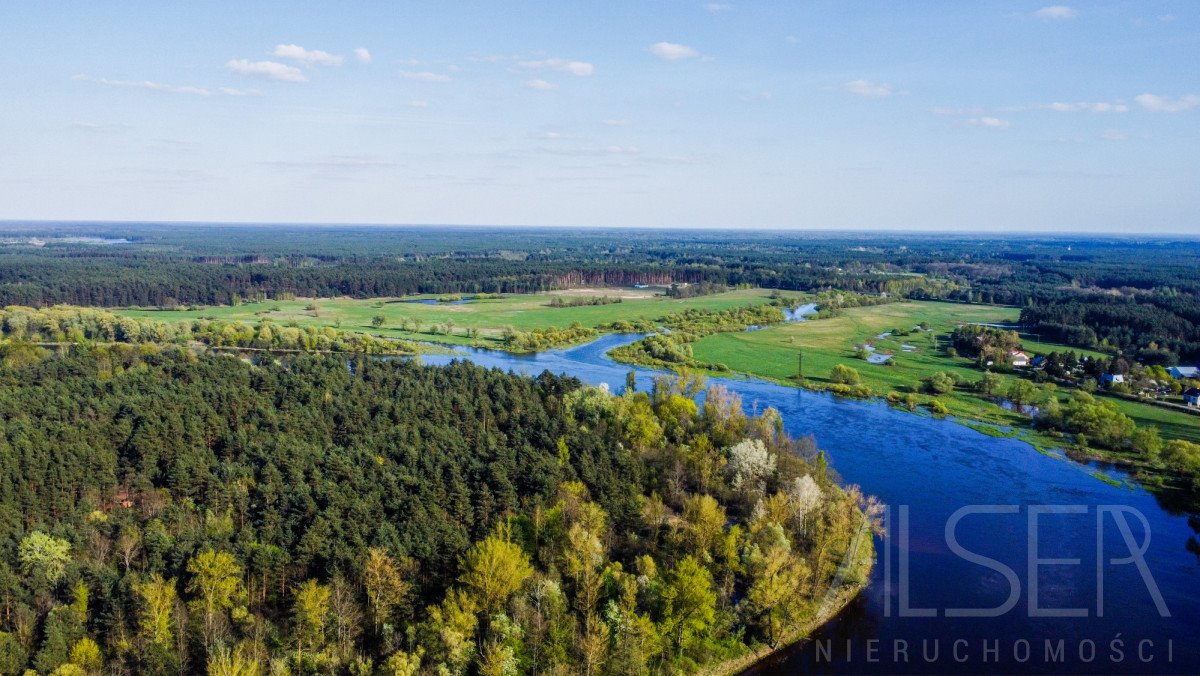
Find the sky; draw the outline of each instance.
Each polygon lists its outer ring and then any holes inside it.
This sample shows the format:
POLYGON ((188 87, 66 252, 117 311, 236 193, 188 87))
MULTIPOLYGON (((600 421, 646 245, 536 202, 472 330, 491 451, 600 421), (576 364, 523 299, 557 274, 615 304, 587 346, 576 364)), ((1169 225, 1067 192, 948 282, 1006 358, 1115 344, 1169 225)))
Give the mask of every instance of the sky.
POLYGON ((556 2, 320 2, 3 0, 0 20, 0 220, 40 219, 758 228, 1200 233, 1200 2, 847 2, 673 2, 668 0, 556 2))

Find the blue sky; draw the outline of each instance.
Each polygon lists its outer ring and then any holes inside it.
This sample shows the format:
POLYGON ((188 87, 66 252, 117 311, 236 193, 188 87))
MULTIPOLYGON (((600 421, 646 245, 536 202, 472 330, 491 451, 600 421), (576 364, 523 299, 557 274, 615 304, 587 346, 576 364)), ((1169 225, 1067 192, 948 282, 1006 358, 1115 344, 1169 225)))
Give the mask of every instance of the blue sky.
POLYGON ((0 219, 71 219, 653 226, 674 227, 1055 230, 1200 233, 1200 2, 902 2, 471 2, 78 2, 6 0, 0 8, 0 219))

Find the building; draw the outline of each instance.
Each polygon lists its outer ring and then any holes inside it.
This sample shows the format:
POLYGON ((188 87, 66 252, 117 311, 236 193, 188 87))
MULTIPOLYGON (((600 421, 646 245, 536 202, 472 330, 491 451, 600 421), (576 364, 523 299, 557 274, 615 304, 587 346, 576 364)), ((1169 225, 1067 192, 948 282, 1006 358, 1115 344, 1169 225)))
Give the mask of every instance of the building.
POLYGON ((1183 397, 1186 405, 1193 407, 1200 407, 1200 388, 1190 388, 1183 393, 1183 397))
POLYGON ((1008 353, 1008 360, 1011 365, 1015 367, 1025 367, 1029 365, 1029 356, 1022 351, 1015 350, 1008 353))
POLYGON ((1124 376, 1121 374, 1111 374, 1107 373, 1103 374, 1101 379, 1104 384, 1119 384, 1124 383, 1124 376))
POLYGON ((1176 366, 1168 368, 1168 372, 1174 379, 1200 379, 1200 367, 1192 366, 1176 366))

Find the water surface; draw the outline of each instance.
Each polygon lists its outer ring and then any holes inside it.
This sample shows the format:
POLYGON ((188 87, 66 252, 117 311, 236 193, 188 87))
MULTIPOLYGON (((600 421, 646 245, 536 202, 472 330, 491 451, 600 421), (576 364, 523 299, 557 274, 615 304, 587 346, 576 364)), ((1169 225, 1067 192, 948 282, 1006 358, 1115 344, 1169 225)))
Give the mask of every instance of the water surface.
MULTIPOLYGON (((869 587, 845 612, 815 635, 816 643, 801 644, 758 668, 760 673, 914 673, 947 672, 1200 673, 1200 655, 1195 644, 1200 633, 1200 550, 1186 515, 1168 513, 1144 490, 1110 485, 1088 474, 1098 469, 1039 453, 1023 441, 990 437, 953 422, 891 409, 883 403, 847 400, 752 379, 710 378, 740 395, 749 413, 773 407, 780 411, 790 435, 813 435, 845 482, 858 484, 890 505, 890 538, 876 542, 877 560, 869 587), (1144 558, 1170 616, 1162 617, 1136 565, 1103 566, 1103 616, 1097 616, 1098 551, 1106 562, 1130 556, 1115 519, 1108 515, 1097 530, 1098 506, 1117 505, 1136 509, 1147 518, 1150 539, 1144 558), (990 608, 1002 605, 1011 593, 1005 574, 953 554, 944 537, 950 515, 967 505, 1000 505, 1017 513, 979 514, 964 517, 955 530, 961 547, 1009 566, 1016 574, 1020 595, 1015 608, 994 618, 945 617, 947 608, 990 608), (1034 617, 1029 610, 1030 505, 1067 505, 1084 513, 1037 516, 1037 556, 1043 559, 1078 559, 1076 564, 1042 564, 1036 570, 1038 608, 1082 608, 1086 617, 1034 617), (901 617, 899 573, 905 556, 909 573, 908 608, 933 609, 934 617, 901 617), (908 509, 907 539, 897 529, 901 505, 908 509), (921 652, 931 656, 937 640, 938 659, 926 662, 921 652), (1058 640, 1063 640, 1062 661, 1056 660, 1058 640), (829 648, 829 658, 815 648, 829 648)), ((454 355, 423 356, 429 365, 464 357, 481 365, 536 375, 547 369, 620 390, 630 368, 605 357, 605 351, 640 337, 609 335, 583 346, 526 356, 467 348, 454 355)), ((1136 517, 1128 516, 1129 533, 1139 545, 1148 535, 1136 517)), ((638 388, 648 390, 657 371, 636 368, 638 388)))

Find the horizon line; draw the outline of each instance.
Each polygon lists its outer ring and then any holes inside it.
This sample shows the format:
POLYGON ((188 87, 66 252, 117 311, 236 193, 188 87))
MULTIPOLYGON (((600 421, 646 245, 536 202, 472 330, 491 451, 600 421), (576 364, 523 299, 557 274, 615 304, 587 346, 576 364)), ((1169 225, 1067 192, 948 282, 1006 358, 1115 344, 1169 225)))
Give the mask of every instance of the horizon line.
POLYGON ((415 229, 420 228, 539 230, 632 230, 658 232, 710 232, 839 234, 945 234, 1003 236, 1080 236, 1133 239, 1172 237, 1200 238, 1200 230, 1194 232, 1167 230, 1151 233, 1134 233, 1114 231, 995 229, 895 228, 828 228, 818 227, 692 226, 592 225, 506 224, 352 222, 312 221, 224 221, 156 219, 152 220, 54 219, 0 219, 0 230, 10 226, 69 225, 215 226, 222 227, 371 228, 415 229))

